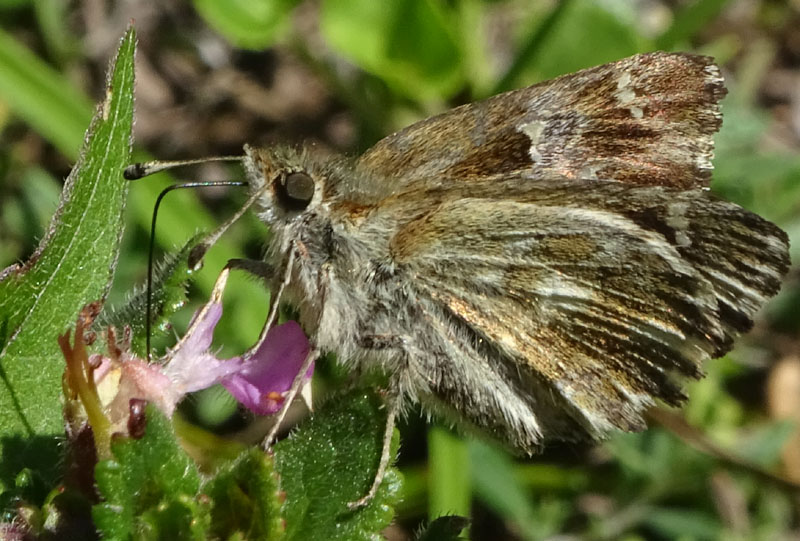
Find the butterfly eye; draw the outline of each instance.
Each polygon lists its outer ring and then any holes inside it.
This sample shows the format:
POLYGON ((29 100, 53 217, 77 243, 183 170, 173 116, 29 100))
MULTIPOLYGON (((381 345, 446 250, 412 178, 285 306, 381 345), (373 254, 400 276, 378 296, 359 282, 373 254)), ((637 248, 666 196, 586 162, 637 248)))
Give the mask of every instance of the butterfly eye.
POLYGON ((278 200, 281 205, 288 210, 297 211, 304 210, 309 204, 313 197, 315 189, 315 184, 313 179, 307 174, 303 172, 294 172, 289 174, 285 178, 279 177, 275 182, 275 192, 278 200))

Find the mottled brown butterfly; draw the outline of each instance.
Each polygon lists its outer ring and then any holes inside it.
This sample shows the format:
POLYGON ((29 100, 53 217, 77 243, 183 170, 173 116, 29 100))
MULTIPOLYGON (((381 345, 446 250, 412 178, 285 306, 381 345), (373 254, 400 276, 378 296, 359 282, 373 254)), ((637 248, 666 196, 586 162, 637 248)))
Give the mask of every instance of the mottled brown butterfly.
MULTIPOLYGON (((778 289, 789 264, 787 235, 773 224, 709 193, 714 134, 721 125, 720 100, 726 93, 719 70, 710 58, 687 54, 650 53, 638 55, 453 109, 387 136, 359 158, 333 157, 310 148, 246 148, 242 158, 253 202, 272 232, 266 263, 245 265, 273 278, 276 299, 292 302, 314 347, 306 366, 321 352, 336 351, 339 362, 355 369, 382 368, 390 380, 384 451, 373 487, 357 506, 372 498, 386 469, 394 420, 404 404, 419 401, 426 410, 478 428, 518 451, 534 453, 544 441, 595 438, 615 429, 643 430, 643 410, 659 400, 673 406, 684 400, 680 379, 701 377, 702 362, 729 352, 736 336, 751 328, 753 315, 778 289)), ((128 175, 139 177, 171 163, 133 165, 128 175)), ((285 405, 300 388, 299 377, 285 405)))

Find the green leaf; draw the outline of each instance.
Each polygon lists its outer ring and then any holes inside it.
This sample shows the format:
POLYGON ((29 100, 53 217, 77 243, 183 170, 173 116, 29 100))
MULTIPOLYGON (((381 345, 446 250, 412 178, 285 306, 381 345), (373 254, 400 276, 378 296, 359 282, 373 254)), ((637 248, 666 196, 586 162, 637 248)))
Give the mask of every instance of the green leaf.
POLYGON ((800 157, 796 153, 767 151, 763 147, 762 138, 769 124, 769 119, 763 112, 744 103, 739 94, 735 91, 723 102, 724 120, 722 128, 716 139, 714 182, 711 186, 716 192, 754 212, 785 226, 783 222, 796 216, 796 202, 800 193, 797 180, 800 169, 800 157))
POLYGON ((511 65, 506 72, 498 81, 489 95, 495 94, 512 89, 515 82, 525 67, 533 64, 542 50, 541 44, 549 38, 550 34, 557 25, 573 0, 562 0, 554 5, 538 24, 536 28, 528 33, 521 45, 511 65))
MULTIPOLYGON (((274 447, 282 488, 287 494, 284 510, 288 539, 300 541, 311 539, 342 540, 352 541, 372 539, 390 523, 400 497, 401 483, 399 472, 389 469, 375 498, 365 507, 351 512, 346 505, 362 497, 371 486, 381 452, 386 415, 379 397, 372 393, 354 391, 346 395, 338 395, 328 400, 323 409, 295 432, 274 447)), ((399 438, 396 429, 392 444, 392 454, 396 454, 399 438)))
POLYGON ((300 0, 194 0, 195 7, 208 24, 238 47, 250 49, 263 49, 273 44, 287 28, 292 9, 298 4, 300 0))
POLYGON ((458 91, 465 81, 462 63, 463 58, 458 44, 456 18, 443 3, 430 0, 397 0, 377 2, 370 0, 326 0, 322 5, 320 24, 322 31, 332 48, 363 69, 380 77, 396 91, 419 101, 440 100, 458 91))
POLYGON ((215 478, 202 491, 211 498, 213 507, 211 512, 212 532, 215 537, 221 539, 228 539, 232 536, 239 535, 244 539, 278 539, 282 536, 284 528, 281 517, 282 493, 279 488, 279 481, 274 469, 274 458, 257 448, 251 448, 243 453, 238 459, 216 474, 215 478))
POLYGON ((57 59, 61 63, 76 55, 80 50, 80 43, 79 39, 69 26, 64 24, 65 18, 69 16, 69 5, 59 0, 34 0, 33 5, 37 21, 41 34, 45 41, 50 57, 57 59))
POLYGON ((27 5, 33 0, 0 0, 0 9, 6 10, 17 9, 27 5))
MULTIPOLYGON (((98 489, 105 501, 92 509, 97 529, 108 539, 204 539, 208 536, 223 539, 373 539, 392 519, 394 506, 399 499, 400 481, 396 470, 390 469, 375 499, 366 508, 350 512, 346 504, 363 496, 370 485, 381 449, 385 415, 380 408, 381 400, 373 394, 354 392, 329 402, 324 410, 275 448, 275 458, 257 448, 247 450, 203 485, 195 464, 178 443, 171 423, 154 407, 148 405, 146 434, 140 439, 119 438, 112 442, 113 459, 100 462, 95 471, 98 489)), ((399 443, 395 433, 393 453, 399 443)))
POLYGON ((110 445, 113 458, 99 462, 95 470, 98 491, 105 501, 93 507, 93 517, 99 532, 107 539, 206 539, 210 523, 209 504, 198 498, 201 480, 195 464, 179 445, 170 422, 155 406, 149 405, 146 410, 147 423, 144 436, 139 439, 118 436, 110 445))
POLYGON ((722 532, 722 525, 717 518, 708 513, 698 510, 689 508, 685 509, 653 508, 643 515, 644 522, 664 538, 669 539, 723 539, 722 532))
POLYGON ((127 184, 121 173, 130 158, 130 143, 133 107, 133 64, 135 37, 131 28, 122 40, 108 80, 106 99, 93 119, 76 165, 66 181, 59 208, 37 250, 25 265, 6 269, 0 282, 0 414, 0 431, 4 450, 9 437, 59 433, 63 430, 60 402, 63 361, 56 337, 72 325, 80 310, 86 303, 105 298, 118 254, 127 184))

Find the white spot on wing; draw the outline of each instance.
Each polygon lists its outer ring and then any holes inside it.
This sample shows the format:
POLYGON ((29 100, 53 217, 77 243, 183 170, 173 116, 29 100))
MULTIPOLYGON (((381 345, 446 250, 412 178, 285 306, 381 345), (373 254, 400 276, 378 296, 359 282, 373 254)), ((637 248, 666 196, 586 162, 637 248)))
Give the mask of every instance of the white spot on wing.
POLYGON ((623 72, 619 77, 617 81, 617 91, 615 95, 620 105, 625 105, 634 100, 636 97, 634 90, 630 88, 632 77, 629 72, 623 72))
POLYGON ((546 123, 541 121, 532 121, 530 122, 519 126, 518 130, 527 136, 528 136, 531 141, 530 153, 531 159, 535 162, 542 160, 542 155, 537 146, 542 138, 546 123))
POLYGON ((632 117, 636 119, 640 119, 644 117, 644 112, 642 108, 632 103, 636 100, 636 94, 631 86, 633 81, 630 72, 623 72, 617 80, 617 91, 614 93, 618 103, 621 107, 628 107, 632 117))
POLYGON ((667 209, 666 224, 674 230, 677 244, 682 247, 687 247, 691 245, 691 240, 686 232, 689 227, 689 222, 685 215, 688 208, 688 203, 684 202, 676 202, 668 205, 667 209))

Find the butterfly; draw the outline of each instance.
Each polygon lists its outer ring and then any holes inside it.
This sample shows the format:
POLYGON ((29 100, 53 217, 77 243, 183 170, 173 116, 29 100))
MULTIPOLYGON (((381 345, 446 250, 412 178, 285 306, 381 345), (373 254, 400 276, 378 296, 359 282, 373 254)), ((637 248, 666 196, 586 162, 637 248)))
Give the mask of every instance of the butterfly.
MULTIPOLYGON (((247 203, 271 229, 266 260, 246 267, 272 280, 276 301, 292 303, 313 346, 306 368, 323 352, 337 352, 337 360, 353 370, 378 370, 388 375, 387 422, 381 460, 371 489, 353 508, 372 499, 387 468, 394 421, 405 405, 417 402, 428 412, 477 429, 521 453, 535 453, 545 441, 594 439, 614 430, 644 430, 643 411, 658 401, 675 406, 685 400, 681 380, 702 377, 702 362, 729 352, 736 337, 751 328, 754 314, 777 292, 789 265, 787 235, 774 224, 710 193, 714 134, 722 124, 719 102, 726 92, 718 67, 706 56, 659 52, 642 54, 458 107, 389 135, 359 157, 333 156, 310 147, 244 147, 243 163, 251 196, 247 203)), ((153 169, 139 163, 130 173, 140 177, 153 169)), ((287 405, 299 390, 300 376, 287 397, 287 405)))

